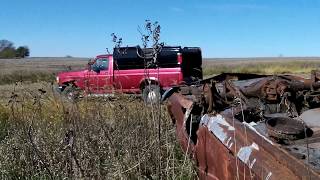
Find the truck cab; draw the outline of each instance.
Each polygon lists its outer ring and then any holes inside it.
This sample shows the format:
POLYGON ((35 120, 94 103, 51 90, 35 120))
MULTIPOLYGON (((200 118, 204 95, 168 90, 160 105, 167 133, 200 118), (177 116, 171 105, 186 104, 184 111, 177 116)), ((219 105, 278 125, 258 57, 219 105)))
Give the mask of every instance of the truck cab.
POLYGON ((85 79, 85 81, 83 89, 86 89, 87 93, 98 93, 96 94, 111 93, 113 86, 113 60, 112 55, 108 54, 106 55, 100 55, 93 59, 88 62, 88 70, 85 75, 84 81, 85 79))

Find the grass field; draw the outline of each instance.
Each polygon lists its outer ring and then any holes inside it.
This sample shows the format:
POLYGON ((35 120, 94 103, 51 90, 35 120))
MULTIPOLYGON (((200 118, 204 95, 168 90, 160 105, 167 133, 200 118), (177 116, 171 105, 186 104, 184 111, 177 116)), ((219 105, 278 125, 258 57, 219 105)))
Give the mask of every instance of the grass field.
MULTIPOLYGON (((85 98, 78 102, 70 102, 54 91, 55 74, 60 71, 81 69, 86 67, 87 58, 32 58, 28 59, 0 60, 0 173, 1 179, 62 179, 66 178, 75 179, 155 179, 159 176, 170 179, 197 179, 195 165, 182 153, 176 140, 174 128, 164 106, 158 107, 147 106, 139 99, 121 95, 117 96, 113 99, 95 99, 85 98)), ((314 58, 260 58, 258 59, 205 59, 203 66, 205 76, 209 76, 223 72, 243 72, 275 74, 279 73, 302 74, 309 74, 312 69, 320 68, 320 59, 314 58)))
POLYGON ((28 58, 26 59, 0 59, 0 84, 8 84, 19 81, 29 81, 33 82, 42 81, 49 81, 54 79, 56 73, 62 71, 73 70, 77 70, 86 67, 87 62, 90 58, 28 58))
POLYGON ((270 74, 310 74, 311 70, 320 68, 320 58, 312 57, 306 58, 300 57, 302 58, 227 58, 205 59, 203 63, 203 71, 205 76, 213 75, 225 72, 242 73, 247 73, 270 74))

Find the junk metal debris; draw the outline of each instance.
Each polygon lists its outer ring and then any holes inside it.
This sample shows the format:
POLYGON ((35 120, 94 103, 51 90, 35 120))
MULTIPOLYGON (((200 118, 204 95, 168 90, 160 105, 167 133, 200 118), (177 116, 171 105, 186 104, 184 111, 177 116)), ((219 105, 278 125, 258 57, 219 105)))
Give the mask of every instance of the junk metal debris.
POLYGON ((168 110, 176 127, 176 133, 182 147, 195 161, 198 167, 200 179, 320 179, 320 72, 312 71, 310 80, 292 75, 266 75, 226 73, 204 80, 197 84, 172 88, 164 94, 163 100, 168 99, 168 110))

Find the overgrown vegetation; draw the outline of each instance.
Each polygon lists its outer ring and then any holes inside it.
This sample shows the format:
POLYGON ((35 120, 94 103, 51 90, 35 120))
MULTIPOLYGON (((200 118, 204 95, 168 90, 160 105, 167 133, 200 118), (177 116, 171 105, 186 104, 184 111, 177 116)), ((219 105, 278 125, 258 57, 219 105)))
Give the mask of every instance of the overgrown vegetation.
POLYGON ((62 179, 66 178, 77 179, 157 179, 159 175, 163 178, 176 179, 196 179, 196 173, 190 160, 185 160, 184 156, 176 142, 174 128, 163 106, 160 112, 146 106, 138 99, 120 96, 113 100, 107 99, 84 99, 76 103, 71 103, 66 101, 58 95, 53 94, 49 85, 45 83, 40 87, 25 88, 29 86, 20 84, 13 86, 13 91, 7 102, 0 106, 1 127, 0 132, 0 179, 17 179, 21 178, 32 179, 62 179), (161 144, 160 151, 158 151, 157 136, 158 132, 157 123, 152 120, 154 115, 161 117, 161 144))

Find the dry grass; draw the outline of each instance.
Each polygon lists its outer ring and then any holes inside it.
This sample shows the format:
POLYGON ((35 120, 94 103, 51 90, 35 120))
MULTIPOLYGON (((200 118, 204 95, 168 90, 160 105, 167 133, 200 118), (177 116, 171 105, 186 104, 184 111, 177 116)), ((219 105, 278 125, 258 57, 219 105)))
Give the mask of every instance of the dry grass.
POLYGON ((311 70, 315 69, 319 69, 320 65, 320 58, 249 58, 245 59, 236 58, 232 59, 206 59, 203 64, 204 75, 207 76, 214 75, 227 72, 240 73, 248 73, 269 74, 310 74, 311 70))
POLYGON ((10 97, 2 97, 8 101, 0 103, 0 179, 16 179, 20 178, 43 179, 62 179, 66 178, 77 179, 157 179, 160 174, 162 178, 171 179, 195 179, 196 175, 194 167, 190 160, 184 162, 184 155, 181 151, 176 141, 174 128, 164 107, 156 110, 144 105, 141 100, 129 97, 119 96, 115 100, 103 99, 84 99, 76 103, 66 102, 63 97, 57 96, 51 89, 49 84, 42 83, 28 85, 22 84, 5 87, 12 90, 10 97), (158 137, 158 123, 157 118, 161 118, 160 143, 158 137))
POLYGON ((113 99, 94 99, 86 98, 78 102, 72 103, 67 101, 53 90, 54 73, 71 69, 81 69, 86 67, 87 59, 77 59, 73 58, 61 59, 40 59, 34 58, 22 60, 0 60, 0 121, 0 175, 1 179, 108 179, 156 179, 160 176, 166 179, 196 179, 194 164, 189 159, 185 162, 184 154, 176 141, 174 128, 164 106, 156 109, 145 105, 140 99, 120 95, 113 99), (160 117, 160 140, 158 121, 160 117))
POLYGON ((50 81, 54 80, 56 73, 62 71, 77 70, 85 68, 88 60, 88 58, 28 58, 24 59, 0 59, 0 85, 23 81, 24 82, 28 81, 32 83, 42 81, 50 81))
POLYGON ((90 59, 88 58, 27 58, 23 59, 0 59, 0 71, 2 74, 11 74, 12 72, 21 71, 42 71, 54 73, 57 72, 67 70, 71 67, 71 69, 76 69, 85 68, 88 60, 90 59))

